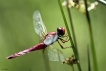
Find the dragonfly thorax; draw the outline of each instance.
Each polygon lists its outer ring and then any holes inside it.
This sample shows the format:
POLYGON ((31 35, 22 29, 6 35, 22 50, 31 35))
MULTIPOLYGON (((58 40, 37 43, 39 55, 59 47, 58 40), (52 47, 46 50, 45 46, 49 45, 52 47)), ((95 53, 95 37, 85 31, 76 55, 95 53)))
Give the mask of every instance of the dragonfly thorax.
POLYGON ((65 29, 61 27, 59 27, 58 26, 57 31, 58 36, 63 36, 65 33, 65 29))
MULTIPOLYGON (((52 34, 52 31, 51 33, 47 35, 43 42, 44 42, 45 45, 50 45, 54 43, 56 41, 57 41, 59 36, 56 34, 58 33, 52 34)), ((53 31, 53 33, 54 33, 54 32, 53 31)))

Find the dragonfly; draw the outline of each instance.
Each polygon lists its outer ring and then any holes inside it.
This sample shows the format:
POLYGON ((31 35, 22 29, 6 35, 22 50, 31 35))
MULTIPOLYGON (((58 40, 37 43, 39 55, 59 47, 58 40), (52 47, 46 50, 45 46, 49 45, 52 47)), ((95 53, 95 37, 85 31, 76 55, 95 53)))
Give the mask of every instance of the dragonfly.
POLYGON ((68 36, 69 35, 65 34, 65 28, 61 27, 58 27, 56 32, 51 32, 47 33, 47 30, 42 20, 42 18, 40 12, 37 10, 36 10, 33 15, 33 20, 35 32, 38 34, 41 39, 41 42, 37 44, 36 45, 24 50, 11 55, 5 58, 8 59, 12 59, 23 55, 37 50, 42 50, 43 48, 43 52, 44 51, 46 47, 50 47, 48 50, 48 56, 50 61, 59 61, 59 60, 63 61, 64 59, 64 57, 61 51, 53 47, 52 44, 57 41, 60 46, 62 49, 68 48, 71 46, 67 47, 64 47, 60 42, 60 40, 63 44, 64 43, 69 41, 68 36))

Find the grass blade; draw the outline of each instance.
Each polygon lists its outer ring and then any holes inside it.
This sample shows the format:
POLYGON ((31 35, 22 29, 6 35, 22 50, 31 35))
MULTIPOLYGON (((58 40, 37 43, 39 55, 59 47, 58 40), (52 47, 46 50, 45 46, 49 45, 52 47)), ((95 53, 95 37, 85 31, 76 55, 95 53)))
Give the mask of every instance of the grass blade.
POLYGON ((71 14, 70 8, 68 6, 69 2, 68 4, 68 0, 67 1, 68 5, 67 3, 67 10, 69 18, 70 24, 72 31, 73 38, 74 42, 75 45, 74 45, 77 56, 76 58, 79 60, 78 50, 77 47, 76 37, 75 36, 73 24, 71 14))
POLYGON ((90 60, 90 56, 89 49, 89 45, 87 46, 87 50, 88 62, 88 71, 91 71, 90 60))
POLYGON ((94 42, 92 29, 91 25, 91 21, 89 15, 87 8, 88 8, 87 5, 87 0, 84 0, 85 4, 86 12, 86 16, 88 24, 88 26, 90 37, 91 50, 92 54, 93 61, 94 67, 94 71, 98 71, 98 67, 96 54, 94 42))
POLYGON ((48 52, 46 50, 45 54, 43 51, 42 54, 45 66, 45 70, 47 71, 51 71, 48 58, 47 54, 48 52))
MULTIPOLYGON (((69 36, 70 42, 72 46, 72 48, 74 48, 74 44, 73 40, 71 36, 71 33, 70 33, 67 21, 65 17, 65 15, 63 11, 62 6, 60 0, 58 0, 59 5, 63 18, 66 28, 67 32, 69 36)), ((77 55, 76 52, 75 55, 77 55)))
MULTIPOLYGON (((67 32, 69 36, 70 42, 72 46, 73 51, 75 56, 75 58, 79 60, 78 55, 78 53, 75 47, 75 45, 71 36, 71 34, 69 30, 68 24, 66 19, 65 16, 62 6, 60 0, 58 0, 58 3, 62 14, 63 18, 66 28, 67 32)), ((78 62, 77 64, 79 71, 82 71, 81 68, 80 64, 78 62)))

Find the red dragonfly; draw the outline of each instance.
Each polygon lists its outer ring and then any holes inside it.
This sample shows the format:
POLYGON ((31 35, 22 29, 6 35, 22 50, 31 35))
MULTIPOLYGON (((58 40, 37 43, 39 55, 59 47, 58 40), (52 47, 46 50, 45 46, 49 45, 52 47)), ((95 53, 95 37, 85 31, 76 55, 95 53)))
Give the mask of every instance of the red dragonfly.
POLYGON ((49 60, 54 61, 59 61, 59 60, 63 61, 64 60, 64 56, 62 54, 59 50, 52 47, 51 45, 52 44, 57 41, 58 41, 58 42, 62 49, 63 48, 67 48, 69 47, 64 47, 60 44, 59 40, 63 42, 64 43, 68 41, 68 35, 65 35, 65 29, 61 27, 57 28, 57 32, 49 32, 48 34, 45 26, 43 22, 39 11, 37 11, 39 10, 35 11, 33 15, 33 19, 35 31, 40 37, 42 41, 43 42, 41 42, 38 44, 32 47, 22 51, 16 53, 7 57, 6 59, 12 59, 20 56, 28 53, 31 52, 38 50, 44 49, 43 50, 47 47, 50 46, 51 48, 48 49, 48 52, 49 60), (65 40, 62 38, 66 37, 66 39, 65 40), (59 57, 61 58, 58 58, 59 57))

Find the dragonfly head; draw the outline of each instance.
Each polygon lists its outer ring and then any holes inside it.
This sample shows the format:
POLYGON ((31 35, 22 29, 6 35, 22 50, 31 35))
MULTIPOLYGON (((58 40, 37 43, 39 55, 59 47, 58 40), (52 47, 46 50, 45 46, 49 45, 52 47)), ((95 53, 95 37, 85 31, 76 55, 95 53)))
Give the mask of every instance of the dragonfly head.
POLYGON ((58 26, 57 31, 58 36, 63 36, 65 33, 65 29, 61 27, 59 27, 58 26))

